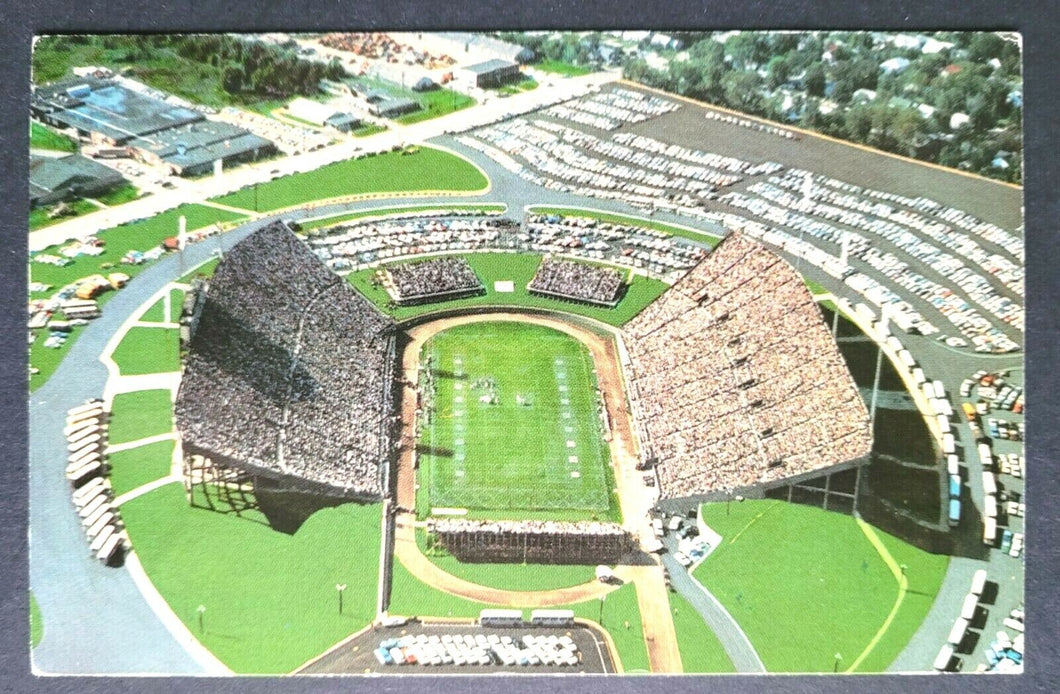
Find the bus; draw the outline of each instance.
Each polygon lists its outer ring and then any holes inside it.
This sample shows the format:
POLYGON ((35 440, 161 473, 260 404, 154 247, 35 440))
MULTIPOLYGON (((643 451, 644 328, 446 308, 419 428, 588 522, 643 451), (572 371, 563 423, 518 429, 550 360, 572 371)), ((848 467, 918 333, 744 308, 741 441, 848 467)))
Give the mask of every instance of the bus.
POLYGON ((996 543, 997 527, 996 518, 986 517, 984 519, 984 524, 983 543, 989 546, 994 546, 996 543))
POLYGON ((949 502, 949 508, 948 519, 949 527, 953 528, 959 526, 961 511, 961 501, 957 498, 951 498, 949 502))
POLYGON ((485 609, 480 611, 479 622, 480 626, 509 627, 522 626, 523 622, 523 614, 521 610, 509 609, 485 609))
POLYGON ((961 481, 959 475, 949 475, 949 496, 953 499, 959 499, 961 495, 961 481))
POLYGON ((563 610, 549 609, 536 609, 531 612, 530 623, 535 626, 566 627, 565 626, 574 626, 574 611, 567 609, 563 610))

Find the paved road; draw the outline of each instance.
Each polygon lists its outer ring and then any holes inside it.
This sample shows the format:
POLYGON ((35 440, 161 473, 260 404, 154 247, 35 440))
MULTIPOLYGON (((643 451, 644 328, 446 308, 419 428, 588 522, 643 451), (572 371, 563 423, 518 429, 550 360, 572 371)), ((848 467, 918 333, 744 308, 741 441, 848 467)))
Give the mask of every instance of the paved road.
POLYGON ((584 93, 589 89, 614 80, 619 76, 605 71, 579 77, 555 80, 552 87, 545 86, 504 99, 494 98, 485 103, 444 116, 410 125, 394 124, 386 131, 365 138, 349 138, 326 148, 281 159, 246 164, 227 171, 219 180, 206 176, 196 180, 176 180, 174 189, 157 193, 140 199, 31 232, 29 236, 29 250, 35 251, 63 241, 113 227, 133 220, 150 217, 184 203, 192 203, 234 191, 251 184, 267 182, 275 176, 314 170, 328 164, 349 159, 363 151, 386 151, 398 145, 421 143, 445 133, 491 123, 514 114, 529 111, 550 103, 568 99, 584 93))
POLYGON ((694 607, 718 638, 738 673, 765 673, 766 669, 759 656, 741 628, 723 606, 673 557, 678 548, 677 538, 670 532, 662 540, 667 549, 661 556, 664 565, 669 571, 673 588, 694 607))
MULTIPOLYGON (((203 670, 162 627, 124 570, 106 569, 90 558, 69 501, 69 491, 63 478, 66 453, 61 434, 61 411, 102 393, 107 373, 97 359, 111 335, 144 300, 178 275, 179 260, 169 256, 146 270, 110 302, 103 316, 85 329, 53 377, 30 397, 30 580, 44 619, 46 636, 34 653, 35 667, 46 672, 90 672, 113 673, 154 672, 193 673, 203 670)), ((969 585, 974 569, 984 565, 1000 582, 996 609, 992 609, 988 628, 1022 598, 1023 563, 992 550, 988 563, 974 560, 952 560, 943 589, 923 626, 893 667, 900 670, 927 670, 960 607, 962 585, 969 585)), ((446 136, 435 140, 462 153, 480 165, 494 182, 489 195, 466 199, 508 203, 513 215, 525 204, 542 203, 588 207, 637 214, 636 210, 620 202, 542 191, 446 136)), ((942 380, 953 397, 959 381, 979 368, 1002 368, 1022 365, 1021 355, 993 357, 952 350, 927 337, 901 337, 930 377, 942 380)), ((738 668, 754 672, 754 659, 727 635, 733 624, 700 597, 693 603, 720 637, 738 668)), ((981 513, 983 497, 977 457, 973 454, 966 460, 969 501, 981 513)), ((315 209, 310 216, 356 209, 370 209, 394 204, 394 200, 332 205, 315 209)), ((187 247, 185 261, 187 267, 207 258, 219 243, 212 240, 187 247)), ((845 293, 842 284, 803 263, 803 272, 830 290, 845 293)), ((226 248, 267 221, 263 218, 225 234, 226 248)), ((81 234, 113 210, 79 219, 81 234)), ((679 587, 684 572, 671 569, 675 587, 692 600, 692 586, 679 587)), ((657 219, 693 225, 686 219, 658 213, 657 219)), ((959 425, 962 441, 967 448, 967 426, 959 425)), ((449 199, 423 198, 413 202, 453 202, 449 199)), ((308 215, 298 212, 284 216, 298 219, 308 215)), ((1023 485, 1011 484, 1021 493, 1023 485)), ((414 201, 403 197, 402 204, 414 201)))
MULTIPOLYGON (((64 477, 67 453, 63 433, 65 411, 89 398, 102 396, 108 373, 98 358, 113 334, 145 299, 176 277, 179 266, 177 257, 167 257, 142 273, 128 289, 119 293, 108 304, 103 316, 89 324, 50 380, 29 397, 30 462, 30 584, 40 606, 45 629, 44 639, 33 652, 34 668, 46 673, 137 673, 145 672, 198 673, 203 668, 178 645, 149 607, 125 570, 103 567, 90 553, 70 499, 70 489, 64 477)), ((186 249, 188 265, 207 259, 213 247, 202 244, 186 249)), ((228 235, 232 242, 252 231, 253 223, 228 235)))

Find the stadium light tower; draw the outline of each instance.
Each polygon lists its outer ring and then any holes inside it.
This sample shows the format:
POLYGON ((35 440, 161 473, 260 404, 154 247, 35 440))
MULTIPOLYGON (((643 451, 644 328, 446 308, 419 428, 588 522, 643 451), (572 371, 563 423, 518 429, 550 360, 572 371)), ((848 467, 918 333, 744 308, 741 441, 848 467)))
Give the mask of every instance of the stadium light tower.
POLYGON ((603 625, 602 620, 602 616, 603 612, 604 604, 606 600, 606 594, 602 594, 599 599, 599 605, 598 624, 603 625))
POLYGON ((347 584, 336 584, 336 589, 338 593, 338 609, 340 616, 343 611, 343 594, 347 587, 347 584))
POLYGON ((200 630, 201 633, 204 633, 204 614, 206 610, 205 606, 200 604, 197 608, 198 618, 200 630))
POLYGON ((836 652, 834 655, 834 668, 833 672, 837 674, 840 661, 842 660, 842 656, 840 652, 836 652))
MULTIPOLYGON (((882 344, 877 341, 877 356, 873 387, 870 406, 870 426, 874 429, 880 377, 882 362, 882 344)), ((881 308, 881 324, 886 326, 889 322, 889 309, 886 303, 881 308)))

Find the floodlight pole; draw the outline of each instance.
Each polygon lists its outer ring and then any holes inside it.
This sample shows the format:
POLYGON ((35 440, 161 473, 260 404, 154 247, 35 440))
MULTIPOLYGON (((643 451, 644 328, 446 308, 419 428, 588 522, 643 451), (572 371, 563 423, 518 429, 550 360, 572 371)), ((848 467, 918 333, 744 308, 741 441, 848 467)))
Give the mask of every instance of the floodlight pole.
POLYGON ((839 664, 842 659, 841 653, 837 652, 834 655, 834 668, 833 672, 837 674, 839 664))
POLYGON ((881 369, 882 361, 882 345, 877 343, 878 350, 875 371, 873 388, 870 407, 870 424, 875 430, 875 418, 881 369))
POLYGON ((340 616, 343 612, 343 594, 346 588, 347 588, 347 584, 336 584, 336 589, 338 593, 338 609, 340 616))
POLYGON ((200 630, 200 633, 204 633, 204 614, 207 608, 203 605, 199 605, 197 608, 198 618, 200 630))

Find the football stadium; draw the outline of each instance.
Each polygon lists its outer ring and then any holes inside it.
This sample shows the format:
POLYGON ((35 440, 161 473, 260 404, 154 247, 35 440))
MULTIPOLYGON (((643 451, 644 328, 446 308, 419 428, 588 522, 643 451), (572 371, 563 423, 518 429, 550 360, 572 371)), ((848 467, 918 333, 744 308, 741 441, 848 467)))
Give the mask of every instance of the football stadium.
MULTIPOLYGON (((317 168, 219 173, 193 207, 66 240, 57 230, 31 252, 31 340, 59 342, 54 354, 31 344, 31 595, 37 672, 220 674, 836 673, 933 672, 1021 667, 1023 635, 1023 249, 1020 188, 912 161, 591 72, 508 97, 504 118, 471 108, 434 129, 371 135, 317 168), (124 289, 81 293, 85 275, 101 277, 99 248, 139 252, 164 248, 131 271, 124 289), (83 600, 66 600, 65 574, 97 587, 83 600)), ((478 46, 482 58, 504 60, 499 41, 478 46)), ((64 104, 62 84, 39 97, 64 104)))

